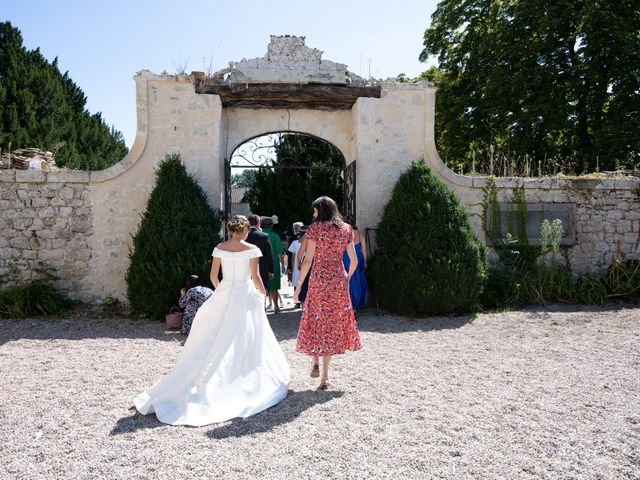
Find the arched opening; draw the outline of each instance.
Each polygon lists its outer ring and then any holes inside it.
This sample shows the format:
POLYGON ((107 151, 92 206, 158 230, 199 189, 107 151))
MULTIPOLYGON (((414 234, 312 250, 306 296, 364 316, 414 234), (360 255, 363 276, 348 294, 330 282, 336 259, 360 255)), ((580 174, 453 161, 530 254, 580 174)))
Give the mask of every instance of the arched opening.
POLYGON ((225 218, 238 214, 254 213, 264 216, 278 216, 278 222, 274 228, 281 236, 291 232, 292 223, 298 221, 309 224, 312 220, 311 202, 320 195, 328 195, 335 199, 344 214, 355 217, 355 161, 348 165, 342 152, 330 142, 316 136, 299 132, 285 131, 265 134, 246 140, 235 148, 229 158, 225 160, 225 218))

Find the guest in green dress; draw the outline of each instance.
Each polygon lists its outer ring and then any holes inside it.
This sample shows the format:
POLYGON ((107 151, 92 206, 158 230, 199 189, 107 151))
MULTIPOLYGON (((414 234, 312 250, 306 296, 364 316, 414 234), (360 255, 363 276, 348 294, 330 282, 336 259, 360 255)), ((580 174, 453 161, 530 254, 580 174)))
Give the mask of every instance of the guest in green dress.
POLYGON ((278 291, 281 287, 281 277, 282 267, 284 260, 283 256, 284 252, 279 235, 273 231, 273 220, 267 217, 261 219, 261 227, 264 233, 268 234, 271 245, 274 260, 274 276, 269 281, 269 288, 268 286, 269 295, 273 304, 275 313, 279 313, 280 309, 279 300, 279 293, 278 291), (276 257, 279 262, 275 262, 276 257))

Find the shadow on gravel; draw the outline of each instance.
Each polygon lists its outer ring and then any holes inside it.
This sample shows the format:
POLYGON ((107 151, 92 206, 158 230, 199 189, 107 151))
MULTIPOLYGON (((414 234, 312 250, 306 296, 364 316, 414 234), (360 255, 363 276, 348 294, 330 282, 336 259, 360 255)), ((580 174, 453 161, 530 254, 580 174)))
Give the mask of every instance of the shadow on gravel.
POLYGON ((233 437, 240 437, 269 431, 275 427, 293 421, 303 412, 312 406, 326 403, 332 400, 344 396, 342 391, 328 391, 320 392, 313 390, 306 390, 297 392, 289 391, 287 398, 275 406, 247 419, 234 419, 226 424, 208 431, 206 435, 212 439, 223 439, 233 437))
MULTIPOLYGON (((365 310, 356 312, 356 319, 359 331, 364 331, 388 334, 422 331, 433 331, 447 329, 456 329, 472 322, 476 318, 473 314, 454 316, 444 316, 421 318, 412 318, 397 316, 374 310, 365 310)), ((269 315, 269 321, 276 337, 280 341, 295 339, 297 335, 301 314, 300 310, 269 315)))
POLYGON ((136 430, 149 429, 169 426, 160 422, 159 422, 154 414, 146 415, 142 415, 136 411, 132 415, 119 419, 109 434, 112 436, 122 434, 135 432, 136 430))
POLYGON ((1 320, 2 328, 0 332, 0 345, 13 341, 24 339, 31 340, 77 340, 106 338, 111 339, 152 339, 171 342, 183 342, 185 337, 174 331, 166 331, 162 322, 145 320, 133 320, 126 318, 104 318, 96 319, 72 318, 44 318, 10 319, 1 320))

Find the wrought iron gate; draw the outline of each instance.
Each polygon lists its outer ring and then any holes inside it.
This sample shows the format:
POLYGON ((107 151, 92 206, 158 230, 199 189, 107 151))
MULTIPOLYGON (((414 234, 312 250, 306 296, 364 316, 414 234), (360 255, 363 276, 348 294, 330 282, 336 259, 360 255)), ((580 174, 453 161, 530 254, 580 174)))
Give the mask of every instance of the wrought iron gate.
MULTIPOLYGON (((299 170, 310 170, 317 167, 310 166, 303 162, 304 156, 309 153, 308 149, 290 153, 291 158, 286 165, 272 165, 276 154, 275 145, 282 139, 282 135, 291 134, 287 132, 285 133, 265 135, 245 142, 234 150, 230 158, 224 158, 224 216, 224 222, 223 229, 225 238, 227 238, 226 225, 231 216, 232 198, 232 168, 253 169, 261 169, 265 168, 299 170)), ((356 218, 356 162, 355 160, 342 169, 343 186, 344 190, 343 197, 343 214, 352 218, 355 224, 356 218)), ((308 135, 295 132, 295 135, 303 137, 308 135)), ((339 167, 334 170, 340 171, 339 167)))
POLYGON ((356 162, 355 160, 345 167, 343 171, 344 188, 343 207, 345 217, 350 217, 355 225, 356 223, 356 162))
POLYGON ((230 219, 231 207, 232 196, 231 181, 231 161, 225 157, 224 162, 224 222, 223 227, 224 237, 227 238, 227 232, 226 225, 230 219))

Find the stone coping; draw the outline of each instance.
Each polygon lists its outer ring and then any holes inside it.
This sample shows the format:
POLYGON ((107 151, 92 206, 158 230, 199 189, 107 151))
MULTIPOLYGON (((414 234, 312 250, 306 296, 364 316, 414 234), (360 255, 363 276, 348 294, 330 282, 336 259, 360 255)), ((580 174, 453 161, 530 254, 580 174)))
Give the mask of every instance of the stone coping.
MULTIPOLYGON (((574 190, 608 189, 621 190, 630 190, 638 188, 640 184, 640 178, 619 178, 567 177, 493 177, 497 188, 512 188, 518 185, 524 185, 525 189, 535 188, 544 189, 557 189, 570 188, 574 190)), ((0 183, 96 183, 111 179, 123 173, 128 169, 123 160, 105 170, 91 171, 55 171, 49 172, 38 170, 0 170, 0 183)), ((466 176, 457 174, 442 164, 444 168, 438 170, 439 173, 454 184, 472 188, 481 188, 486 186, 489 176, 466 176)))

